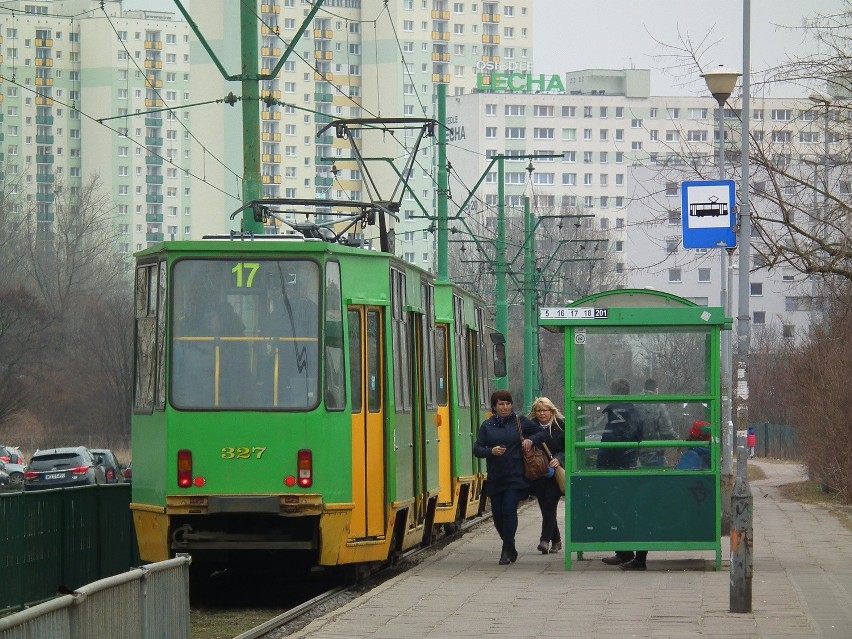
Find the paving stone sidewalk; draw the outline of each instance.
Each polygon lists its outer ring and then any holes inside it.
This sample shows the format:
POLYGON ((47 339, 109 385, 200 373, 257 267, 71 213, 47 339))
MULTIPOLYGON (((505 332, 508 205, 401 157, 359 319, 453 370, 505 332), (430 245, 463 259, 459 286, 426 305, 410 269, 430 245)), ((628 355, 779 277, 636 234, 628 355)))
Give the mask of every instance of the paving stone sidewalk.
MULTIPOLYGON (((720 572, 713 571, 713 552, 654 552, 649 555, 647 572, 625 572, 601 563, 602 553, 587 553, 583 561, 574 561, 572 572, 565 572, 563 555, 542 555, 536 551, 541 514, 533 501, 522 508, 517 544, 521 554, 516 565, 498 566, 500 542, 491 524, 482 525, 405 574, 387 582, 340 609, 312 622, 293 636, 326 639, 366 637, 452 639, 460 637, 531 638, 582 637, 586 639, 636 637, 671 638, 803 638, 850 639, 852 631, 852 532, 823 506, 795 503, 782 499, 777 486, 805 479, 803 468, 798 464, 752 460, 768 477, 751 485, 754 498, 754 563, 752 613, 729 614, 730 585, 727 560, 720 572)), ((730 553, 723 539, 723 559, 730 553)))

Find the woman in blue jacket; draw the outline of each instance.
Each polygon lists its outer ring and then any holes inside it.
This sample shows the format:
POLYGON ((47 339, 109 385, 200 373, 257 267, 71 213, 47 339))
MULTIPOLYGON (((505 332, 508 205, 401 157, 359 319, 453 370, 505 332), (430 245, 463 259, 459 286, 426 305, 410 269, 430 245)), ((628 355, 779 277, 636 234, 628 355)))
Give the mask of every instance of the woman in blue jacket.
POLYGON ((522 447, 527 450, 534 445, 540 445, 548 437, 545 430, 525 417, 514 414, 512 395, 506 390, 497 390, 491 396, 492 416, 485 420, 479 428, 473 451, 476 457, 486 459, 487 470, 486 495, 491 501, 493 523, 503 542, 499 564, 505 565, 517 560, 518 555, 515 545, 515 536, 518 525, 517 511, 519 502, 529 493, 529 483, 524 477, 522 447))

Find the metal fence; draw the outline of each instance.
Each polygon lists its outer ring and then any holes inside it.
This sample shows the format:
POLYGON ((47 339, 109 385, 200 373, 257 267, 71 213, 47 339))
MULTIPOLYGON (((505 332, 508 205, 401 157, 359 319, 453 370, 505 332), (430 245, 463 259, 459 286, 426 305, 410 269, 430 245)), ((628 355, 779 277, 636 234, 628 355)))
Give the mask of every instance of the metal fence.
POLYGON ((183 555, 173 559, 153 564, 100 580, 79 588, 71 594, 61 596, 28 609, 0 619, 0 639, 103 639, 107 637, 119 637, 123 639, 190 639, 189 572, 190 556, 183 555))
POLYGON ((797 430, 795 426, 777 424, 764 423, 751 425, 755 428, 756 439, 755 452, 756 456, 781 459, 798 460, 802 458, 799 446, 797 430))
POLYGON ((130 508, 131 485, 116 484, 75 488, 0 494, 0 612, 8 612, 52 598, 61 590, 71 591, 87 583, 124 572, 140 564, 130 508))

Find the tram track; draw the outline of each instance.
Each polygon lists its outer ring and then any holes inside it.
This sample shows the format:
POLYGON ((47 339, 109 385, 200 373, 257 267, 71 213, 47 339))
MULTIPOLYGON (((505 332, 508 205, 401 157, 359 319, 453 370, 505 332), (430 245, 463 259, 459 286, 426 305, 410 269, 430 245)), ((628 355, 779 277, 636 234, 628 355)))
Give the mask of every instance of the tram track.
MULTIPOLYGON (((490 512, 482 516, 463 523, 456 532, 442 536, 429 546, 413 549, 403 554, 394 564, 383 567, 356 583, 346 586, 341 585, 335 586, 266 620, 234 637, 234 639, 279 639, 299 630, 316 618, 357 598, 386 581, 406 572, 449 544, 457 540, 464 534, 490 518, 490 512)), ((231 619, 238 620, 246 611, 241 608, 236 608, 226 612, 224 618, 220 612, 216 616, 220 630, 214 635, 192 633, 193 639, 209 639, 226 636, 221 633, 222 626, 229 627, 231 619)), ((196 615, 205 615, 200 611, 196 611, 196 615)))

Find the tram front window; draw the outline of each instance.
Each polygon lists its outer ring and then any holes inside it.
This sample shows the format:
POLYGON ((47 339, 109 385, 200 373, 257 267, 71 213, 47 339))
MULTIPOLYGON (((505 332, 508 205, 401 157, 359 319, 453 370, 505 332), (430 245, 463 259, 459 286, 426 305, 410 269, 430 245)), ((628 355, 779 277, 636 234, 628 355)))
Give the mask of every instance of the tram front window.
POLYGON ((181 409, 270 409, 304 410, 316 406, 319 401, 319 347, 320 269, 317 263, 305 260, 260 260, 254 261, 185 259, 176 262, 173 271, 172 332, 170 402, 181 409))

